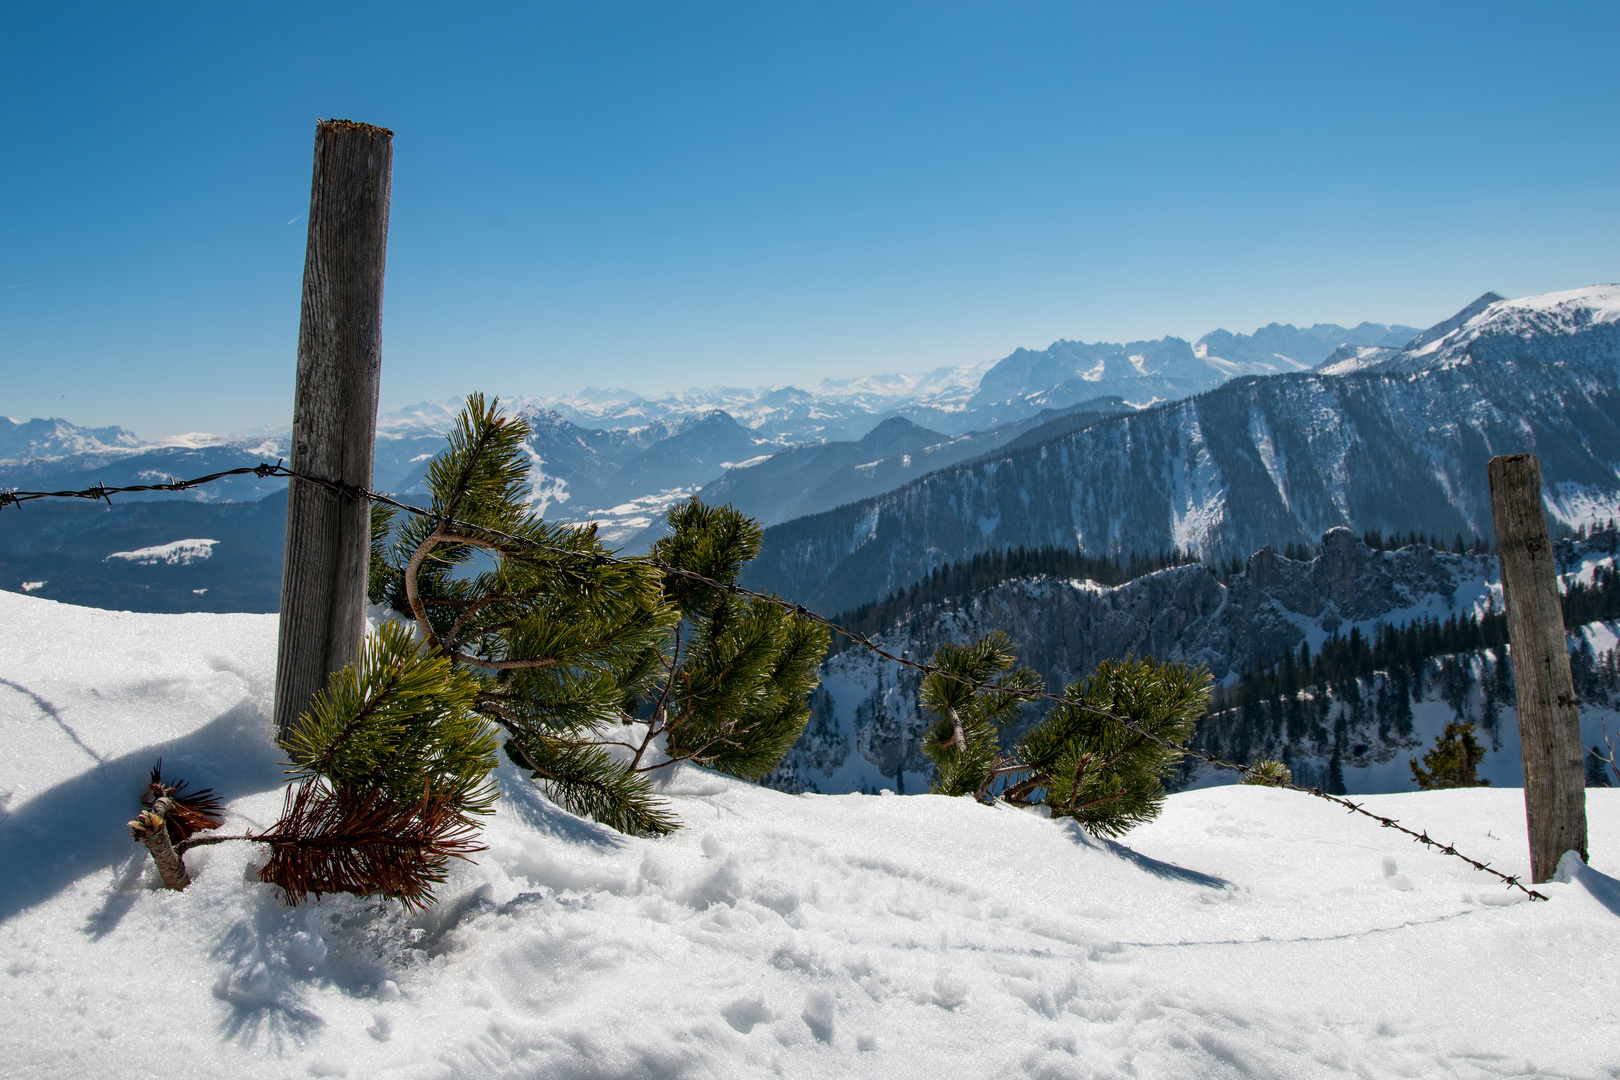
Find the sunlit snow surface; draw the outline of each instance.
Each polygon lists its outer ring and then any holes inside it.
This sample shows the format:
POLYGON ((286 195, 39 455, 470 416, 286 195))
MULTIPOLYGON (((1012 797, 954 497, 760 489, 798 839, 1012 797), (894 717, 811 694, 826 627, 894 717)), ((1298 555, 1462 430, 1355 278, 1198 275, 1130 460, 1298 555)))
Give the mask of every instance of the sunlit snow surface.
MULTIPOLYGON (((1493 880, 1307 796, 1239 787, 1173 795, 1161 820, 1112 845, 1024 812, 928 796, 791 796, 693 770, 672 778, 667 791, 687 827, 662 841, 628 839, 560 812, 511 771, 477 865, 458 865, 434 912, 406 920, 395 905, 339 897, 291 910, 251 877, 259 852, 233 844, 191 853, 195 883, 184 893, 163 892, 125 830, 143 774, 161 753, 166 772, 221 789, 232 802, 231 830, 268 824, 280 808, 278 756, 266 739, 276 617, 252 615, 130 615, 0 593, 0 790, 0 1060, 7 1077, 752 1077, 1615 1076, 1620 1052, 1620 882, 1620 791, 1589 792, 1595 870, 1544 887, 1551 904, 1515 903, 1493 880)), ((1520 792, 1494 789, 1366 799, 1513 873, 1526 864, 1520 792)))

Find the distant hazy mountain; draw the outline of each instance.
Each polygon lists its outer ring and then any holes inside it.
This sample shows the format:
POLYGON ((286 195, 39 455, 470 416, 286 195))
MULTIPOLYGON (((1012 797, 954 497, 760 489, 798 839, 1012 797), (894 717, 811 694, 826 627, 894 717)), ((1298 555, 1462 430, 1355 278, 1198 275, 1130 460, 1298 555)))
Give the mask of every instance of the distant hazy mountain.
POLYGON ((1571 525, 1620 513, 1620 286, 1600 287, 1490 304, 1471 317, 1366 371, 1334 376, 1307 372, 1235 379, 1199 396, 1094 424, 1067 435, 943 470, 884 495, 774 527, 744 579, 828 611, 848 608, 906 585, 938 566, 985 550, 1056 545, 1099 556, 1177 548, 1220 560, 1314 539, 1335 526, 1403 533, 1492 535, 1484 465, 1495 453, 1531 451, 1540 455, 1551 515, 1571 525))
POLYGON ((1193 348, 1196 354, 1218 364, 1223 360, 1232 365, 1231 374, 1265 374, 1304 370, 1317 366, 1324 358, 1343 345, 1400 348, 1406 346, 1418 331, 1412 327, 1364 322, 1349 329, 1333 324, 1318 324, 1305 328, 1273 323, 1259 329, 1252 335, 1234 334, 1221 329, 1205 335, 1193 348))
POLYGON ((1117 397, 1140 404, 1180 398, 1217 386, 1230 376, 1194 354, 1192 346, 1182 339, 1169 337, 1157 340, 1115 344, 1059 340, 1040 352, 1021 348, 996 364, 985 376, 965 410, 976 422, 992 424, 1020 419, 1046 408, 1062 408, 1100 397, 1117 397))
POLYGON ((1273 323, 1248 336, 1219 329, 1201 338, 1196 345, 1174 337, 1120 344, 1060 340, 1042 351, 1019 349, 990 368, 956 423, 995 424, 1028 416, 1044 408, 1063 408, 1101 397, 1116 396, 1138 405, 1181 399, 1214 388, 1234 376, 1308 370, 1343 345, 1404 345, 1416 332, 1413 328, 1366 323, 1350 329, 1323 323, 1304 329, 1273 323))
POLYGON ((617 472, 607 487, 609 504, 628 501, 642 495, 673 489, 699 486, 717 478, 728 469, 743 463, 762 460, 781 448, 755 436, 723 410, 714 410, 685 420, 666 438, 654 442, 617 472))
MULTIPOLYGON (((543 514, 565 513, 578 508, 597 508, 613 505, 606 489, 613 476, 651 444, 672 434, 672 425, 659 424, 632 431, 609 431, 581 428, 549 410, 528 407, 517 411, 531 428, 527 447, 531 460, 530 476, 536 508, 543 514)), ((411 440, 411 448, 419 451, 409 460, 409 470, 387 489, 409 498, 426 497, 423 475, 431 458, 446 446, 442 434, 417 432, 408 436, 401 432, 391 435, 393 441, 411 440)), ((378 474, 382 476, 382 435, 379 431, 378 474)))
MULTIPOLYGON (((286 442, 271 439, 214 441, 212 437, 204 437, 197 446, 178 439, 166 444, 102 445, 92 450, 74 450, 62 455, 0 460, 0 486, 15 490, 81 490, 101 483, 110 486, 144 485, 198 477, 286 457, 286 442)), ((248 475, 230 478, 183 492, 150 492, 119 497, 123 500, 196 502, 253 501, 285 488, 285 481, 248 475)), ((125 432, 121 428, 99 430, 125 432)))
MULTIPOLYGON (((567 511, 602 510, 677 489, 688 491, 716 478, 716 463, 740 464, 778 447, 857 440, 887 417, 900 415, 925 428, 953 436, 979 432, 1115 396, 1140 404, 1179 398, 1219 384, 1233 375, 1313 365, 1340 343, 1381 344, 1408 331, 1367 322, 1350 330, 1322 323, 1304 330, 1273 324, 1247 336, 1215 330, 1193 346, 1174 338, 1120 345, 1059 341, 1041 352, 1020 349, 999 361, 930 371, 822 381, 813 387, 695 388, 648 397, 624 390, 587 390, 575 395, 505 399, 535 425, 537 503, 567 511), (658 454, 651 447, 719 411, 729 415, 759 450, 744 456, 735 433, 714 429, 658 454), (705 437, 730 442, 694 450, 705 437), (630 459, 646 452, 652 455, 632 468, 630 459)), ((60 419, 0 420, 0 483, 16 487, 148 482, 240 465, 252 457, 285 457, 289 430, 243 436, 191 435, 145 443, 124 427, 84 428, 60 419)), ((424 465, 442 447, 460 403, 420 402, 378 417, 374 485, 398 493, 417 490, 424 465)), ((280 486, 251 479, 165 497, 194 501, 255 499, 280 486)))
MULTIPOLYGON (((1247 335, 1215 331, 1193 344, 1173 338, 1117 345, 1059 341, 1043 351, 1018 350, 997 362, 912 374, 823 381, 813 388, 710 388, 646 397, 623 391, 590 391, 567 397, 505 399, 531 423, 530 456, 535 506, 555 521, 595 522, 614 544, 639 544, 651 538, 669 505, 708 486, 703 497, 732 502, 770 521, 827 510, 886 493, 994 450, 1014 453, 1090 427, 1100 414, 1205 391, 1238 375, 1311 367, 1330 355, 1364 365, 1389 359, 1387 342, 1411 336, 1409 329, 1366 323, 1349 329, 1323 324, 1302 329, 1274 324, 1247 335)), ((159 482, 286 457, 287 431, 241 437, 189 436, 144 444, 124 428, 84 429, 58 419, 0 423, 0 486, 33 490, 159 482)), ((378 489, 420 499, 422 474, 454 420, 457 404, 423 402, 379 416, 374 484, 378 489)), ((247 477, 171 495, 124 496, 120 501, 254 501, 284 488, 284 481, 247 477)), ((1114 529, 1117 545, 1161 545, 1196 530, 1197 514, 1171 530, 1114 529)), ((997 529, 975 524, 981 543, 999 542, 997 529)), ((191 536, 177 521, 167 542, 191 536)), ((1043 512, 1031 512, 1024 523, 1032 530, 1043 512)), ((12 530, 33 531, 19 520, 12 530)), ((228 560, 228 543, 216 559, 228 560)))
POLYGON ((649 397, 627 390, 587 389, 578 394, 514 399, 520 405, 545 408, 582 427, 617 429, 637 427, 722 410, 762 439, 783 445, 856 439, 886 416, 911 409, 942 413, 959 411, 991 363, 977 365, 941 368, 921 374, 890 374, 851 379, 824 379, 808 390, 792 386, 744 388, 725 387, 693 388, 649 397))
POLYGON ((728 503, 768 525, 833 508, 894 489, 915 478, 986 453, 1055 424, 1069 430, 1130 409, 1124 402, 1112 398, 1078 411, 1063 412, 954 437, 929 430, 899 416, 884 421, 857 441, 808 445, 786 449, 757 464, 732 469, 700 491, 700 498, 713 504, 728 503))
POLYGON ((893 417, 879 424, 859 440, 823 443, 786 449, 759 463, 732 469, 702 489, 701 496, 707 503, 732 505, 767 525, 852 501, 866 494, 890 489, 929 470, 924 461, 939 466, 961 459, 946 449, 954 440, 900 417, 893 417))
POLYGON ((19 421, 9 417, 0 417, 0 460, 52 457, 136 446, 140 441, 131 431, 121 427, 87 428, 78 426, 59 418, 19 421))

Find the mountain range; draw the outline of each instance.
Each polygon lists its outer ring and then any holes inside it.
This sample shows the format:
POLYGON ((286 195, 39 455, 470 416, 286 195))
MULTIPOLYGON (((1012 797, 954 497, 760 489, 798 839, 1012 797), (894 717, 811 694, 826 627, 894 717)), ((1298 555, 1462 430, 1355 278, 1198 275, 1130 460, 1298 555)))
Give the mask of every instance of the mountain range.
MULTIPOLYGON (((613 391, 506 400, 528 421, 534 506, 553 520, 596 523, 609 541, 638 551, 658 535, 664 510, 689 494, 728 502, 774 526, 751 579, 831 610, 883 595, 939 563, 991 547, 1038 541, 1109 553, 1183 546, 1213 557, 1247 554, 1251 542, 1319 535, 1321 528, 1369 516, 1311 512, 1312 499, 1325 499, 1306 478, 1288 482, 1281 511, 1274 496, 1246 501, 1279 461, 1306 462, 1309 451, 1287 456, 1290 442, 1315 438, 1281 424, 1258 471, 1228 460, 1226 429, 1212 419, 1223 401, 1303 393, 1372 376, 1309 371, 1353 353, 1363 366, 1405 355, 1387 342, 1420 338, 1411 328, 1365 323, 1355 327, 1269 325, 1249 335, 1215 331, 1192 343, 1172 337, 1124 344, 1055 343, 973 367, 819 383, 816 388, 712 389, 649 397, 613 391), (1164 428, 1198 390, 1195 448, 1164 428), (1162 482, 1177 452, 1202 482, 1162 482), (1064 483, 1083 511, 1065 511, 1053 500, 1064 483), (1026 471, 1055 455, 1075 468, 1026 471)), ((274 501, 249 514, 232 508, 276 494, 282 482, 246 477, 181 493, 119 497, 120 512, 101 514, 79 502, 45 511, 42 502, 0 520, 0 585, 155 610, 216 609, 234 596, 260 610, 274 606, 281 530, 274 501), (108 559, 114 554, 207 538, 209 557, 179 567, 108 559), (200 579, 233 573, 255 580, 234 591, 200 579), (149 581, 123 580, 151 568, 149 581)), ((193 476, 286 456, 287 432, 225 438, 192 435, 146 444, 123 428, 81 429, 58 419, 0 424, 0 486, 16 489, 69 489, 193 476)), ((374 485, 409 498, 421 498, 423 469, 444 444, 456 407, 425 402, 379 417, 374 485)), ((1356 401, 1314 391, 1295 411, 1353 409, 1356 401)), ((1445 498, 1419 531, 1441 532, 1459 523, 1445 498)), ((1570 328, 1534 329, 1531 354, 1570 328)), ((1505 425, 1517 424, 1521 400, 1500 409, 1505 425)), ((1605 491, 1601 467, 1592 466, 1592 491, 1605 491)), ((1579 459, 1581 436, 1570 439, 1569 461, 1579 459)))
POLYGON ((767 529, 762 555, 744 571, 745 584, 790 595, 821 611, 843 610, 902 589, 939 566, 983 551, 1053 546, 1098 556, 1180 549, 1212 562, 1243 558, 1262 547, 1312 543, 1331 528, 1492 536, 1485 465, 1495 453, 1532 452, 1540 456, 1549 514, 1569 527, 1620 513, 1620 285, 1596 287, 1511 301, 1486 298, 1396 352, 1359 362, 1345 372, 1307 371, 1235 378, 1194 397, 1106 418, 1056 438, 953 465, 886 493, 767 529))

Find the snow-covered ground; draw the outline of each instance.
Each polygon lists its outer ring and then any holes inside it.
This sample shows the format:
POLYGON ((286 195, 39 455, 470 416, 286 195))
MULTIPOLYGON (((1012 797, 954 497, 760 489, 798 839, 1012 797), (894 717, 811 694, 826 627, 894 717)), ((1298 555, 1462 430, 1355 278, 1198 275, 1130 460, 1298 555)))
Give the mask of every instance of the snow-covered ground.
MULTIPOLYGON (((1307 796, 1248 787, 1173 795, 1162 819, 1111 844, 1025 812, 930 796, 792 796, 688 769, 666 788, 687 827, 662 841, 629 839, 560 812, 510 771, 476 865, 457 865, 436 910, 407 919, 394 904, 338 897, 290 910, 252 875, 259 853, 239 843, 192 852, 193 886, 166 893, 124 827, 151 762, 230 798, 232 827, 269 824, 280 808, 278 756, 268 739, 274 615, 130 615, 0 593, 0 856, 0 1075, 23 1077, 745 1077, 1620 1076, 1620 790, 1589 791, 1594 870, 1566 862, 1568 880, 1544 886, 1551 903, 1518 902, 1495 881, 1307 796)), ((1367 801, 1512 872, 1526 861, 1521 793, 1497 788, 1369 797, 1367 801)))

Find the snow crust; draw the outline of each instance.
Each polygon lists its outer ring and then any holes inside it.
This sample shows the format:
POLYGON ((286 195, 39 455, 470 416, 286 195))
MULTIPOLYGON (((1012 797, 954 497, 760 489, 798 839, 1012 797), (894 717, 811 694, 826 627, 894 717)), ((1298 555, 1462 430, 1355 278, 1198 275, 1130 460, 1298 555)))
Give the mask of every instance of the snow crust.
MULTIPOLYGON (((185 893, 164 892, 124 826, 151 761, 229 799, 232 831, 268 824, 280 809, 280 767, 268 737, 276 619, 260 615, 130 615, 0 593, 0 738, 0 854, 0 1055, 7 1075, 38 1077, 1023 1077, 1611 1075, 1620 1062, 1614 1031, 1620 1014, 1620 791, 1588 792, 1594 866, 1567 857, 1546 904, 1517 902, 1492 880, 1304 795, 1242 787, 1173 795, 1162 819, 1111 844, 1030 813, 931 796, 792 796, 691 769, 665 786, 687 827, 663 841, 629 839, 562 813, 510 770, 478 864, 457 865, 434 911, 407 919, 394 904, 341 897, 290 909, 252 877, 259 853, 240 843, 190 853, 195 882, 185 893)), ((1526 869, 1521 793, 1494 789, 1368 797, 1366 801, 1512 873, 1526 869)))

